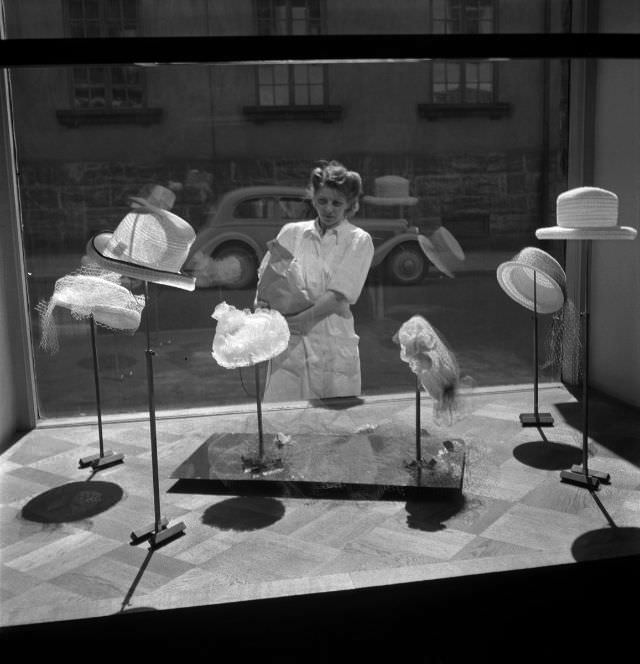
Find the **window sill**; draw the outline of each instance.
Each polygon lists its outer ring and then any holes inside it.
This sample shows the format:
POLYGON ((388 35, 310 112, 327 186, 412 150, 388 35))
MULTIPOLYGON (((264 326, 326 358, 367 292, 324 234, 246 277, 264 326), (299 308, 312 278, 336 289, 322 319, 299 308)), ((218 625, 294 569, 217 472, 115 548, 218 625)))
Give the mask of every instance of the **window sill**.
POLYGON ((335 105, 315 105, 313 106, 244 106, 243 111, 244 115, 251 121, 258 123, 273 121, 313 121, 332 122, 340 119, 342 115, 342 107, 335 105))
POLYGON ((60 110, 56 111, 56 116, 59 123, 65 126, 73 128, 85 125, 128 124, 148 125, 160 122, 162 117, 162 109, 158 108, 146 108, 144 109, 122 109, 114 110, 104 109, 60 110))
POLYGON ((497 119, 511 115, 511 104, 502 102, 504 103, 478 104, 436 104, 432 103, 426 104, 418 104, 417 109, 419 117, 429 120, 436 120, 440 118, 465 117, 488 117, 491 119, 497 119))

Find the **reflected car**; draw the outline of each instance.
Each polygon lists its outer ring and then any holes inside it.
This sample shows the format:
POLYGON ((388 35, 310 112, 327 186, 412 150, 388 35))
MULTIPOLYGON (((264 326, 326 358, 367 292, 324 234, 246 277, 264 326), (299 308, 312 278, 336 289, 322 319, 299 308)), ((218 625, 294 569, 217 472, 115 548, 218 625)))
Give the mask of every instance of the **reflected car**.
MULTIPOLYGON (((231 265, 226 281, 228 288, 241 289, 253 287, 257 279, 257 269, 267 250, 267 242, 275 238, 283 225, 292 222, 308 220, 316 216, 306 190, 300 187, 265 185, 239 188, 224 194, 199 231, 183 268, 196 277, 196 288, 208 288, 216 283, 216 266, 231 265)), ((383 274, 392 284, 411 285, 419 283, 424 279, 434 261, 438 263, 435 253, 429 250, 431 244, 418 228, 402 218, 362 218, 357 216, 350 221, 368 232, 372 237, 375 250, 371 268, 381 268, 383 274)), ((464 256, 458 246, 455 253, 464 256)))

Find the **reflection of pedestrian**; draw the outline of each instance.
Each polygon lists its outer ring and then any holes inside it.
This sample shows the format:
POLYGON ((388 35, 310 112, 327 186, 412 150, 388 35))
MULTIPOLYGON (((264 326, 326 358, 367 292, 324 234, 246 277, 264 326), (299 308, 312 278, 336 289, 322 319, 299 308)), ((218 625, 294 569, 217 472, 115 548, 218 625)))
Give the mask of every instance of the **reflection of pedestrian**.
MULTIPOLYGON (((301 312, 287 316, 291 336, 287 350, 272 360, 264 396, 265 400, 293 400, 353 396, 360 395, 361 382, 358 340, 350 307, 358 300, 369 270, 374 251, 371 235, 348 221, 358 210, 362 187, 360 175, 333 160, 313 169, 310 177, 309 192, 317 217, 311 220, 286 224, 277 235, 278 242, 292 253, 300 269, 306 296, 313 304, 301 312)), ((258 271, 261 278, 269 259, 268 253, 258 271)))

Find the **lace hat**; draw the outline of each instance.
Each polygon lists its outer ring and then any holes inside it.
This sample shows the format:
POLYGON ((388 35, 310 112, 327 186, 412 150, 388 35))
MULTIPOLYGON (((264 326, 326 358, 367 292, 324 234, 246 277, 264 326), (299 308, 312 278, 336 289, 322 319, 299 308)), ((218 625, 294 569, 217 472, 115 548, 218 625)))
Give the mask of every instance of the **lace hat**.
POLYGON ((247 367, 272 358, 283 352, 288 346, 290 334, 286 320, 280 312, 272 309, 257 309, 254 314, 249 309, 239 310, 223 301, 214 310, 212 317, 218 321, 212 346, 212 356, 222 366, 226 368, 247 367))
POLYGON ((41 333, 41 348, 50 352, 57 352, 59 348, 57 329, 54 317, 54 309, 59 306, 70 310, 72 316, 77 319, 87 318, 92 314, 96 323, 108 329, 122 331, 133 334, 140 325, 141 313, 145 305, 145 298, 141 295, 137 296, 119 283, 121 275, 103 270, 95 266, 87 266, 56 281, 53 294, 48 301, 41 301, 36 308, 40 315, 41 333))
POLYGON ((565 299, 566 287, 566 276, 562 266, 550 255, 537 247, 526 247, 517 254, 510 260, 502 263, 498 266, 496 274, 499 285, 514 300, 530 310, 534 311, 534 279, 535 281, 535 309, 537 313, 544 314, 554 313, 563 307, 565 299))
POLYGON ((362 200, 366 203, 383 206, 405 205, 412 206, 418 204, 418 198, 409 195, 409 180, 400 176, 388 175, 379 177, 374 180, 374 185, 375 195, 365 195, 362 200))
POLYGON ((556 213, 557 219, 557 226, 536 229, 536 237, 540 239, 557 240, 633 240, 637 234, 637 230, 630 227, 623 227, 618 225, 618 198, 615 193, 596 187, 578 187, 562 193, 558 196, 556 213))
POLYGON ((113 232, 102 232, 91 238, 87 245, 87 255, 104 268, 132 278, 170 286, 191 291, 195 289, 195 278, 181 271, 195 238, 195 232, 190 224, 170 211, 145 203, 128 213, 113 232))

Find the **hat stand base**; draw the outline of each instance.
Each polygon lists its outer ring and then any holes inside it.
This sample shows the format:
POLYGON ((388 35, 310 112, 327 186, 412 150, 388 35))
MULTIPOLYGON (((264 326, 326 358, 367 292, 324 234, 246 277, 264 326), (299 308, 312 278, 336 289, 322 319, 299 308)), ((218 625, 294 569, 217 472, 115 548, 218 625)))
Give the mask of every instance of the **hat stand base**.
MULTIPOLYGON (((589 468, 588 471, 589 476, 596 478, 602 483, 609 484, 611 480, 611 477, 609 473, 602 471, 596 470, 589 468)), ((582 465, 576 464, 571 467, 571 472, 584 475, 584 469, 582 465)))
POLYGON ((599 490, 600 480, 591 472, 586 476, 581 467, 580 468, 580 473, 573 470, 564 470, 560 472, 561 481, 596 490, 599 490))
POLYGON ((110 450, 101 454, 97 454, 81 458, 79 461, 79 468, 85 468, 90 467, 96 470, 112 466, 119 463, 123 463, 124 457, 124 453, 116 453, 110 450))
POLYGON ((544 413, 528 413, 519 415, 520 420, 522 427, 527 427, 554 426, 554 420, 551 414, 546 412, 544 413))
POLYGON ((169 527, 167 518, 162 518, 158 524, 154 523, 150 524, 144 528, 131 532, 131 540, 132 544, 138 544, 148 540, 152 547, 156 547, 166 543, 181 535, 186 530, 186 526, 182 521, 169 527))

